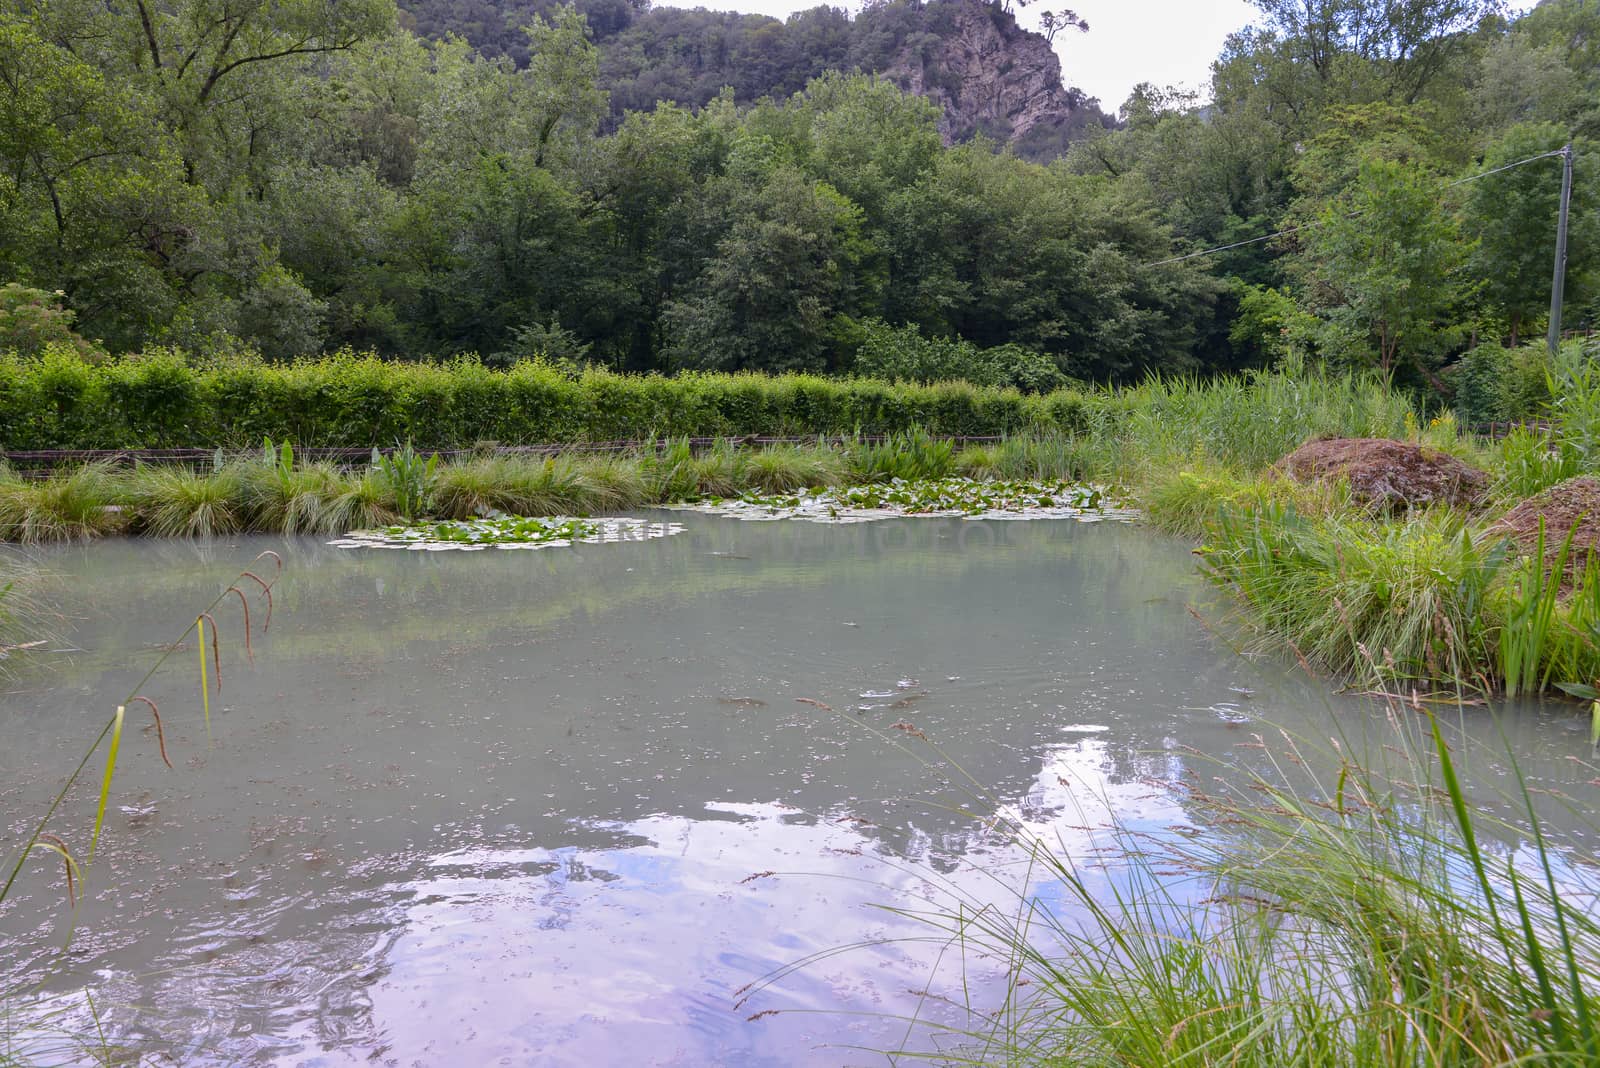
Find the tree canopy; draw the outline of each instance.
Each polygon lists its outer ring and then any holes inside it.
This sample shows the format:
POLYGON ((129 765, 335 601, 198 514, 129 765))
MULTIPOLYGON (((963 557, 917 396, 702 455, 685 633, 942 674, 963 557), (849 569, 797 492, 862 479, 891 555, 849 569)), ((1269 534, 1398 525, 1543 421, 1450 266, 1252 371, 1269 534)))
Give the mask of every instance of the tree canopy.
POLYGON ((51 313, 113 353, 164 343, 199 352, 253 348, 274 359, 346 345, 412 360, 471 352, 499 360, 546 350, 623 369, 852 370, 859 352, 900 352, 883 366, 944 366, 952 352, 971 355, 974 376, 1014 381, 1130 379, 1156 370, 1198 372, 1270 362, 1292 349, 1425 382, 1476 336, 1515 342, 1541 328, 1547 300, 1559 162, 1546 154, 1572 140, 1579 174, 1567 287, 1570 322, 1592 321, 1600 285, 1600 208, 1593 196, 1600 9, 1579 0, 1549 0, 1514 20, 1486 0, 1259 0, 1260 21, 1227 41, 1208 96, 1140 85, 1111 128, 1088 126, 1061 159, 1041 163, 983 139, 947 144, 937 106, 869 73, 919 34, 940 34, 956 0, 875 3, 855 18, 825 7, 778 20, 609 0, 480 7, 367 0, 145 0, 126 5, 0 1, 0 281, 54 296, 51 313), (996 351, 1020 370, 994 370, 996 351))

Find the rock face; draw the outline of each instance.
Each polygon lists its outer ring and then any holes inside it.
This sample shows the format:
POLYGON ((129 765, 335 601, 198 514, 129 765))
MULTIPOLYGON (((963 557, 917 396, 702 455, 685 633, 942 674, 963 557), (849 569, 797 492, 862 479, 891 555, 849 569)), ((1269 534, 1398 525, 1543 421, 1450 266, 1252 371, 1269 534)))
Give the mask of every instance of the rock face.
POLYGON ((1391 511, 1432 503, 1471 504, 1481 496, 1488 482, 1486 474, 1445 453, 1390 439, 1327 439, 1308 442, 1278 462, 1275 470, 1302 483, 1347 478, 1355 500, 1391 511))
POLYGON ((1043 36, 1022 29, 1010 13, 984 0, 962 0, 944 6, 950 22, 938 32, 909 36, 883 75, 907 91, 931 99, 945 109, 940 131, 948 144, 981 133, 1002 140, 1019 141, 1035 131, 1070 125, 1084 101, 1063 87, 1059 58, 1043 36))

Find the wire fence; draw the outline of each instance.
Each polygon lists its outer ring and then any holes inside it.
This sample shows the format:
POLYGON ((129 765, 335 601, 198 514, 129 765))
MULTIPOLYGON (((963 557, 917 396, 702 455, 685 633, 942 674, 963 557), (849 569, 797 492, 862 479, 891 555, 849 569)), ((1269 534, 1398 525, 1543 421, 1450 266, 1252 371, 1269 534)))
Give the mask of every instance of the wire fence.
MULTIPOLYGON (((645 439, 515 445, 485 444, 469 448, 416 450, 426 456, 437 454, 443 462, 483 457, 551 458, 562 455, 620 455, 662 451, 686 441, 692 451, 701 452, 720 445, 751 449, 777 445, 835 446, 884 444, 894 435, 736 436, 645 439)), ((44 477, 57 468, 97 464, 121 467, 144 465, 173 465, 201 467, 263 455, 259 449, 186 448, 42 450, 0 451, 0 456, 13 471, 26 477, 44 477)), ((296 461, 325 462, 349 468, 369 462, 375 452, 388 456, 399 450, 398 446, 295 447, 296 461)), ((998 435, 935 436, 956 446, 997 443, 1005 439, 998 435)))

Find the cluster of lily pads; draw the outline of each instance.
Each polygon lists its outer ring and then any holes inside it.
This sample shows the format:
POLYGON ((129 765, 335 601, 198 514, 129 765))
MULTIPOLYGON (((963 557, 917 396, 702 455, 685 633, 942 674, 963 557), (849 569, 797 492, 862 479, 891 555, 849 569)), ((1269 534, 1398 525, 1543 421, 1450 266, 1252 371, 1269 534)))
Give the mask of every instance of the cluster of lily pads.
POLYGON ((788 494, 764 495, 752 492, 736 497, 707 496, 677 507, 754 520, 798 519, 822 522, 860 522, 903 516, 935 516, 998 519, 1065 518, 1087 521, 1132 518, 1133 513, 1104 488, 1081 483, 978 480, 956 477, 930 480, 897 480, 876 484, 800 490, 788 494))
POLYGON ((683 532, 682 524, 655 522, 633 518, 530 517, 495 515, 476 519, 426 522, 358 531, 329 543, 342 548, 397 548, 418 550, 546 548, 584 544, 650 540, 683 532))

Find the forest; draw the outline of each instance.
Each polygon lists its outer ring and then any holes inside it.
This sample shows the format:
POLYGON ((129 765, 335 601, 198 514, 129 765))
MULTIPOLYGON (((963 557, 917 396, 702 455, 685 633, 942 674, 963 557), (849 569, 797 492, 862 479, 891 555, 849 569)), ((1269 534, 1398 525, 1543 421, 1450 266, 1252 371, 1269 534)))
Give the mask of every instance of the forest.
MULTIPOLYGON (((854 18, 824 7, 779 21, 601 3, 498 8, 369 0, 0 1, 0 347, 23 357, 66 344, 91 360, 167 347, 194 361, 251 354, 273 361, 344 349, 413 361, 475 356, 500 368, 529 358, 622 371, 863 372, 916 381, 955 377, 1030 390, 1271 365, 1289 355, 1384 372, 1399 384, 1454 389, 1446 369, 1480 342, 1512 347, 1544 333, 1563 144, 1576 146, 1566 326, 1593 324, 1600 285, 1594 137, 1600 130, 1600 9, 1581 0, 1550 0, 1515 18, 1493 0, 1257 0, 1258 22, 1228 40, 1204 95, 1141 84, 1110 122, 1085 122, 1058 157, 1039 163, 980 133, 946 144, 936 106, 870 73, 910 37, 938 33, 942 11, 983 0, 879 3, 854 18)), ((988 5, 993 18, 1015 28, 1010 6, 988 5)))

